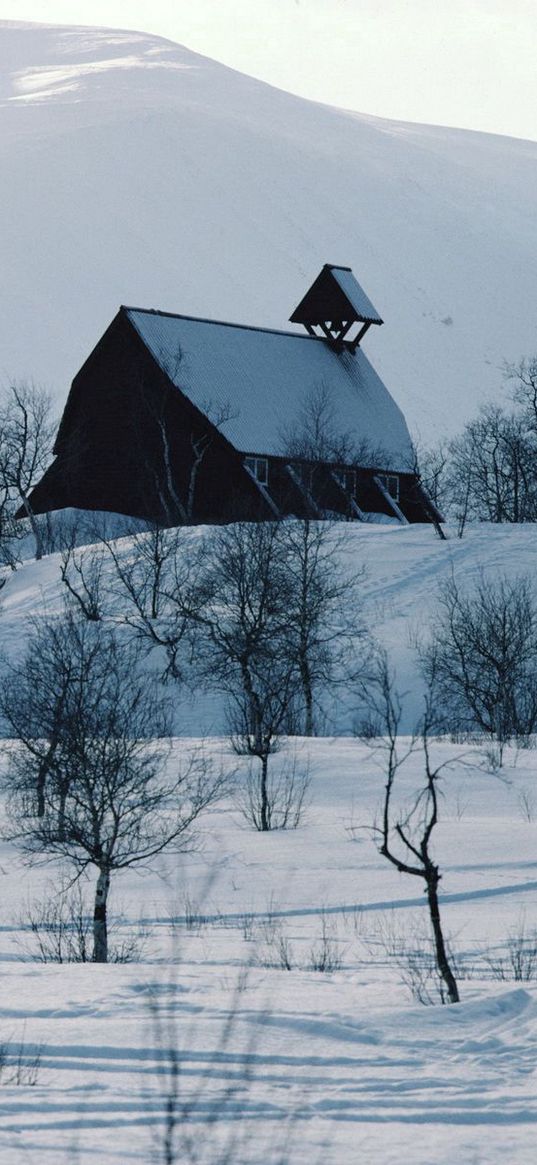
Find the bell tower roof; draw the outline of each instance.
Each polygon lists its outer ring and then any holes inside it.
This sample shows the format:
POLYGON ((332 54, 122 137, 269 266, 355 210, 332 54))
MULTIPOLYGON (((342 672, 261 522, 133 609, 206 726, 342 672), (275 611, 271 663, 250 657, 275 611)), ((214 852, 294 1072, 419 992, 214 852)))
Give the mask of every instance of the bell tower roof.
POLYGON ((321 335, 337 347, 346 346, 354 350, 358 346, 363 335, 372 324, 381 325, 383 322, 376 309, 354 276, 350 267, 325 264, 320 273, 290 317, 290 322, 303 324, 311 335, 321 335), (353 339, 349 338, 355 324, 363 324, 353 339))

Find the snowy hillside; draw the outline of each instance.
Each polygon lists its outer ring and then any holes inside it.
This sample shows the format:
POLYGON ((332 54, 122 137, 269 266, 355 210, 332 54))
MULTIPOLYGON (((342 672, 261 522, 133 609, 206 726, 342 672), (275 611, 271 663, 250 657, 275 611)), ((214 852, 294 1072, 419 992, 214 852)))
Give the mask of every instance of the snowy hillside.
POLYGON ((350 264, 387 323, 366 340, 365 349, 415 428, 425 437, 457 429, 479 400, 500 388, 502 362, 537 350, 537 221, 534 211, 537 144, 469 132, 389 122, 310 103, 255 81, 169 42, 145 34, 0 22, 0 203, 3 211, 0 271, 0 373, 47 382, 62 404, 71 378, 121 303, 282 327, 323 262, 350 264))
MULTIPOLYGON (((525 575, 537 578, 537 547, 534 525, 492 526, 485 523, 469 526, 462 540, 456 538, 455 531, 448 528, 449 540, 440 541, 430 526, 407 526, 354 523, 333 526, 330 535, 338 543, 336 552, 346 573, 352 574, 365 566, 365 576, 360 585, 363 621, 388 650, 403 699, 402 731, 411 732, 423 712, 421 680, 413 642, 432 622, 440 586, 454 573, 461 588, 471 590, 482 571, 493 580, 503 573, 511 579, 525 575), (341 543, 341 529, 345 536, 341 543)), ((59 610, 67 594, 60 577, 60 555, 52 553, 39 562, 29 561, 9 576, 0 598, 0 653, 17 658, 29 632, 29 619, 59 610)), ((220 697, 213 691, 201 691, 197 688, 191 697, 185 690, 177 695, 175 731, 182 736, 219 735, 226 731, 225 711, 220 697)), ((335 701, 326 693, 323 699, 326 733, 345 734, 351 730, 357 715, 356 695, 339 690, 335 701)), ((190 542, 210 533, 209 527, 193 527, 183 531, 186 556, 190 542)), ((108 578, 113 578, 109 565, 108 578)))

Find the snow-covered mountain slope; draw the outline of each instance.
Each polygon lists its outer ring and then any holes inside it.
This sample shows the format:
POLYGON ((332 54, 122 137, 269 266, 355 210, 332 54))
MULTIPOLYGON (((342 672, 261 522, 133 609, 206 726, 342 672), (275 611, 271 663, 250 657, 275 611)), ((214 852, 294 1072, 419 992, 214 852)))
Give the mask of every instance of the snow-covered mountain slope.
POLYGON ((481 399, 500 389, 502 363, 537 349, 537 218, 535 214, 537 143, 454 130, 384 121, 307 102, 242 75, 162 39, 138 33, 0 22, 0 200, 2 220, 0 251, 0 374, 46 381, 62 403, 70 380, 122 302, 198 315, 281 327, 324 261, 351 265, 387 324, 367 337, 364 347, 413 425, 426 437, 457 429, 481 399))

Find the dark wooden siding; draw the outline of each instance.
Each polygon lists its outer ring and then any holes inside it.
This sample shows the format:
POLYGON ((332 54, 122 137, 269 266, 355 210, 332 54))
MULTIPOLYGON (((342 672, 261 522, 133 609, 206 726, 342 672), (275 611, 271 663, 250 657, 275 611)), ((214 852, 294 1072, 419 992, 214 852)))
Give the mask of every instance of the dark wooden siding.
POLYGON ((185 502, 193 460, 192 440, 210 435, 210 443, 199 470, 196 485, 193 522, 227 522, 232 517, 269 518, 265 502, 245 472, 241 456, 165 376, 121 311, 73 382, 56 443, 56 461, 35 490, 33 499, 36 513, 66 506, 123 513, 155 520, 180 520, 181 515, 173 513, 173 495, 166 487, 166 474, 160 422, 165 422, 175 492, 185 502), (163 492, 170 511, 162 509, 163 492))

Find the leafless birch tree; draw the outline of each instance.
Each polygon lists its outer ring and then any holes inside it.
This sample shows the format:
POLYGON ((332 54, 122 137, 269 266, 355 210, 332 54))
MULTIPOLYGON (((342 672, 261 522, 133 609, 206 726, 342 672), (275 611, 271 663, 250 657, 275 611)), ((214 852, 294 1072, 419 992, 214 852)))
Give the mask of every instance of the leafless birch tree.
POLYGON ((94 962, 108 961, 107 905, 112 873, 133 866, 146 865, 167 847, 181 852, 192 844, 194 821, 221 791, 222 777, 213 773, 200 756, 191 756, 182 767, 170 762, 167 709, 161 692, 149 673, 140 671, 140 657, 135 645, 119 639, 110 629, 67 614, 60 620, 44 623, 31 640, 26 660, 12 672, 3 702, 3 713, 16 739, 8 774, 9 835, 33 861, 60 857, 69 860, 78 874, 91 865, 97 870, 94 910, 94 962))

